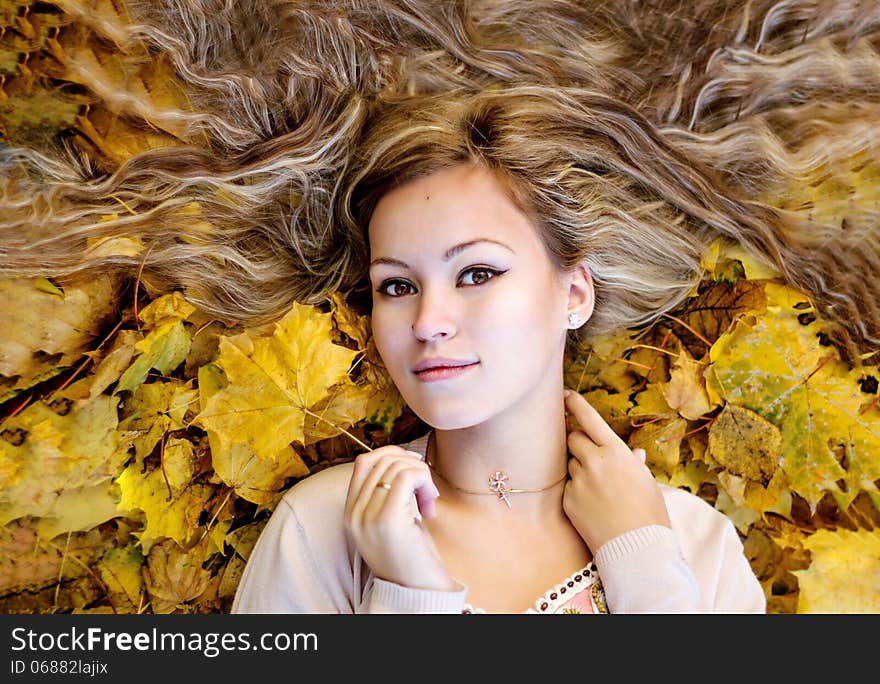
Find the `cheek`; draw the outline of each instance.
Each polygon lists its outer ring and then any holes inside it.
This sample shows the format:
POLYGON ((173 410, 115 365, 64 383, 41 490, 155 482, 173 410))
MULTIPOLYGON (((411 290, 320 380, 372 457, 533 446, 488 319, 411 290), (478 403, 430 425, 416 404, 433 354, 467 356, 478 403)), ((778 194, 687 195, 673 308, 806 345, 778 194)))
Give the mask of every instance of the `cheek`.
POLYGON ((555 319, 557 308, 555 296, 545 289, 537 290, 533 284, 527 284, 525 287, 510 291, 503 296, 495 299, 482 313, 481 320, 498 332, 498 334, 509 342, 544 335, 555 319), (542 292, 544 296, 537 296, 542 292))
POLYGON ((374 307, 371 317, 371 330, 374 344, 387 367, 394 359, 395 352, 404 342, 404 338, 393 313, 384 307, 374 307))

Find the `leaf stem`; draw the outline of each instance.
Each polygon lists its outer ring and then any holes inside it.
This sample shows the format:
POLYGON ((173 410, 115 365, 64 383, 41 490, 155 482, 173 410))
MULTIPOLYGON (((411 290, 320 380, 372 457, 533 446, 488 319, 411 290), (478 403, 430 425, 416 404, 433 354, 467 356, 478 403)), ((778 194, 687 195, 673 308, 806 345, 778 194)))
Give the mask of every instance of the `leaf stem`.
POLYGON ((368 451, 373 451, 370 447, 349 432, 345 429, 341 428, 333 422, 328 420, 308 409, 304 408, 302 410, 307 414, 312 416, 340 430, 341 434, 344 434, 368 451))

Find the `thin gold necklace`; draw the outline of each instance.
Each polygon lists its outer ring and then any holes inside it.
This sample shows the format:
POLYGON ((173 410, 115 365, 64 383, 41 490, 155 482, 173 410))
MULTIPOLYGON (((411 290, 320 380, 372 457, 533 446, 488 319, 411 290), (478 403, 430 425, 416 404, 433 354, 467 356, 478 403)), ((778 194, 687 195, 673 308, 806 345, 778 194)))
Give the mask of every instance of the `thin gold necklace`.
POLYGON ((567 472, 560 479, 545 487, 533 489, 515 488, 509 488, 509 476, 501 470, 496 471, 489 476, 488 490, 471 490, 462 488, 453 484, 438 471, 428 456, 433 435, 433 430, 429 435, 425 452, 426 463, 432 471, 452 488, 463 493, 483 495, 489 494, 497 496, 498 500, 504 502, 508 508, 512 508, 508 495, 518 493, 535 493, 549 490, 564 481, 567 477, 567 472))

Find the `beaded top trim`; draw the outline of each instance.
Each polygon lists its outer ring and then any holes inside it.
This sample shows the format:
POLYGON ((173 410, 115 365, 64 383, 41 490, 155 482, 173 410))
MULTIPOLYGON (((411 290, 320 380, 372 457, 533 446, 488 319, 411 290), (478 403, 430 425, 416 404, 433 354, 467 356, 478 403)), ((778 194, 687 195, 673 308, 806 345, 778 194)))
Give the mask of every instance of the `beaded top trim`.
MULTIPOLYGON (((582 609, 585 601, 595 614, 607 614, 608 611, 603 588, 595 564, 591 562, 582 569, 573 573, 561 582, 547 591, 535 601, 533 606, 524 611, 525 614, 583 613, 591 611, 582 609), (584 594, 578 601, 573 601, 574 597, 584 594), (581 607, 576 607, 574 603, 581 604, 581 607)), ((462 611, 465 614, 485 614, 486 611, 466 603, 462 611)))

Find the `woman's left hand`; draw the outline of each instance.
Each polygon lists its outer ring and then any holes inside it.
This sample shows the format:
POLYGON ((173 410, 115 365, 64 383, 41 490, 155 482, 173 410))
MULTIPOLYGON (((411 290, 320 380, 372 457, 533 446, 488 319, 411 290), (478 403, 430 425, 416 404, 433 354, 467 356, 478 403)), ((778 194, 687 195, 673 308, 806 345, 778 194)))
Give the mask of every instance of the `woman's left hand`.
POLYGON ((581 394, 572 391, 564 401, 565 407, 577 421, 581 428, 569 431, 567 442, 570 455, 568 466, 570 478, 566 483, 563 498, 563 509, 580 535, 594 554, 606 542, 619 535, 642 526, 659 524, 671 527, 663 496, 658 484, 644 461, 644 450, 639 449, 634 452, 613 430, 581 394))

